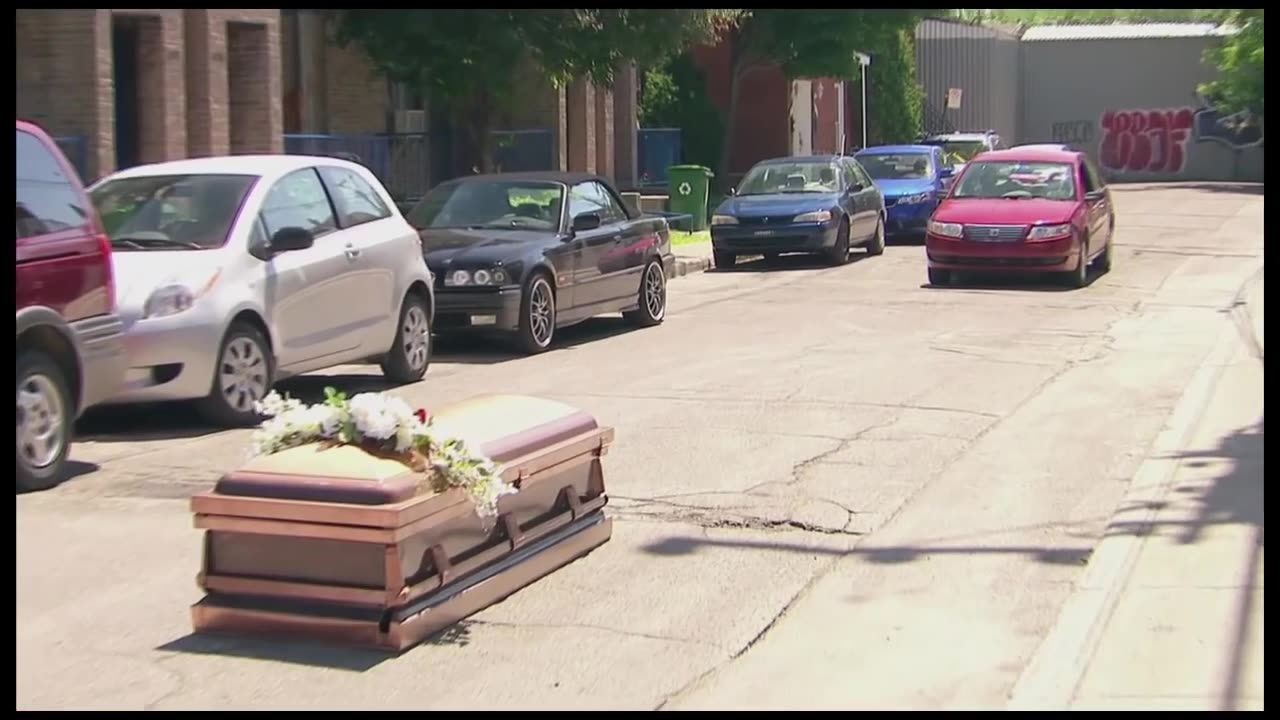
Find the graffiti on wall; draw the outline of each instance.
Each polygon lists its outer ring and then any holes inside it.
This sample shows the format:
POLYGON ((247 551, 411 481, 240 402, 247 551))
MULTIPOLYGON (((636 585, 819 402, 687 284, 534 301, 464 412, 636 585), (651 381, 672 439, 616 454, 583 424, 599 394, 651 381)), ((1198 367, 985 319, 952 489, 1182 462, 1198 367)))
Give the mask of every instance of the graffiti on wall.
POLYGON ((1054 143, 1074 145, 1085 145, 1092 141, 1094 132, 1094 123, 1086 121, 1053 122, 1052 129, 1052 138, 1054 143))
POLYGON ((1109 110, 1103 113, 1099 122, 1103 135, 1099 152, 1099 161, 1104 169, 1116 173, 1137 172, 1179 175, 1186 167, 1189 140, 1198 143, 1216 143, 1237 151, 1261 146, 1264 140, 1262 127, 1248 111, 1224 116, 1208 102, 1197 108, 1189 106, 1169 109, 1147 109, 1109 110))
POLYGON ((1168 174, 1180 174, 1186 167, 1186 146, 1194 122, 1195 109, 1191 107, 1168 109, 1145 109, 1109 110, 1103 113, 1099 123, 1103 133, 1098 159, 1104 169, 1114 172, 1144 172, 1168 174))

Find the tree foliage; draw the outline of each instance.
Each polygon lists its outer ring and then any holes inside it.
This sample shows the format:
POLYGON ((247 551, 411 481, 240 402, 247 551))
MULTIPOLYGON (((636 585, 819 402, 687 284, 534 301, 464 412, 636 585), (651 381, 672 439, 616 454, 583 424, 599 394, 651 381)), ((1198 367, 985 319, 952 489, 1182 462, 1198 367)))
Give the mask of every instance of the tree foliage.
MULTIPOLYGON (((736 126, 737 102, 742 78, 758 66, 770 64, 780 67, 789 78, 828 77, 855 79, 860 78, 860 67, 854 53, 859 51, 872 55, 873 64, 868 73, 877 73, 877 55, 902 52, 903 32, 912 31, 920 19, 930 12, 926 10, 840 9, 759 9, 745 10, 725 37, 730 44, 731 78, 729 110, 721 153, 721 168, 729 168, 729 155, 736 126)), ((882 94, 891 101, 894 93, 919 96, 919 89, 912 71, 908 81, 898 73, 895 80, 886 80, 880 86, 893 85, 882 94)), ((880 117, 883 123, 909 125, 912 133, 919 127, 919 103, 909 99, 898 108, 916 117, 880 117)), ((877 85, 874 81, 868 84, 874 99, 877 85)))
POLYGON ((1218 68, 1221 77, 1200 87, 1200 92, 1225 114, 1247 111, 1261 122, 1264 117, 1264 9, 1239 9, 1227 11, 1223 21, 1238 31, 1206 53, 1206 60, 1218 68))
POLYGON ((625 60, 660 61, 693 42, 708 40, 736 14, 732 11, 677 9, 520 9, 462 9, 370 10, 330 10, 338 43, 359 48, 385 78, 427 91, 433 99, 445 102, 471 134, 484 170, 492 169, 492 149, 489 137, 494 114, 519 98, 515 80, 517 68, 531 62, 559 87, 579 77, 611 85, 616 67, 625 60))
POLYGON ((642 127, 658 128, 669 127, 681 129, 682 162, 707 166, 719 177, 721 173, 719 153, 724 130, 724 116, 708 94, 705 72, 688 53, 683 53, 661 66, 651 67, 643 74, 638 100, 638 119, 642 127))

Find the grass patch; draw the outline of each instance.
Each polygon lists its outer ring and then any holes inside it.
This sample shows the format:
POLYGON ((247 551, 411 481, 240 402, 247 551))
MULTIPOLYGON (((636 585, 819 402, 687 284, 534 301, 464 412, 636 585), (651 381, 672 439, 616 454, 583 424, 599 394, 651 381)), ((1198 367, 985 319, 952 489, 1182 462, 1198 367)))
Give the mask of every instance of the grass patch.
POLYGON ((684 245, 703 243, 709 243, 711 239, 709 230, 697 232, 687 232, 676 230, 670 230, 671 243, 673 247, 684 245))

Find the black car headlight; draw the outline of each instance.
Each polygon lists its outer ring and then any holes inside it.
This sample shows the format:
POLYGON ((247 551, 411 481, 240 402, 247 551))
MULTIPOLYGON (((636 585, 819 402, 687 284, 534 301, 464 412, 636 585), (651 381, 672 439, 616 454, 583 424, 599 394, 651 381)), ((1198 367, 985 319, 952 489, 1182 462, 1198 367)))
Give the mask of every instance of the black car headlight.
POLYGON ((457 269, 447 271, 444 275, 444 283, 446 287, 489 287, 507 285, 513 280, 509 271, 503 267, 488 267, 476 269, 457 269))

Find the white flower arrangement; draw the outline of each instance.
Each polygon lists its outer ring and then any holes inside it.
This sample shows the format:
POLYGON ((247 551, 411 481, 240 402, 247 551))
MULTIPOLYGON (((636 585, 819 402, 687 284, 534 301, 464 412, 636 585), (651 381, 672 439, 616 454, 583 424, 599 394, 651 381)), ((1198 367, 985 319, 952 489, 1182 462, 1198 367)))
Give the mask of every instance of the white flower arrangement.
POLYGON ((425 410, 414 410, 400 398, 380 393, 363 393, 350 398, 330 387, 325 390, 326 400, 321 404, 308 405, 273 391, 254 407, 266 418, 252 437, 252 454, 258 455, 272 454, 290 448, 317 442, 357 445, 372 451, 399 456, 411 467, 425 473, 437 492, 452 487, 461 488, 469 495, 481 517, 494 517, 499 497, 517 491, 502 479, 492 461, 470 451, 462 440, 455 438, 439 439, 432 433, 431 420, 425 410))

